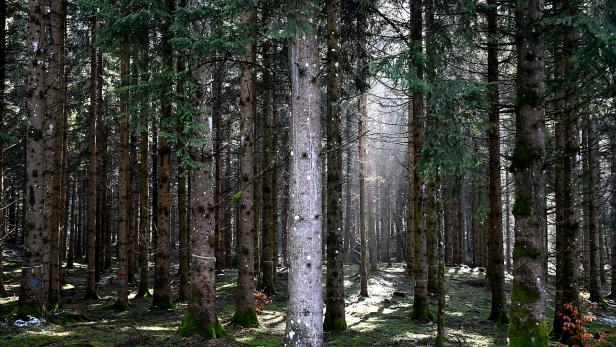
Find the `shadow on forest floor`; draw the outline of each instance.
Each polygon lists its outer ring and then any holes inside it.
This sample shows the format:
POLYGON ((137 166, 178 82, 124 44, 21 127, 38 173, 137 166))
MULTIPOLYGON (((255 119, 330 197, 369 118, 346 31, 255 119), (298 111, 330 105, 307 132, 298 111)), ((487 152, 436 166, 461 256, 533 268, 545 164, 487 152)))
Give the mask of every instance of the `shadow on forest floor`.
MULTIPOLYGON (((279 269, 277 288, 278 292, 259 314, 260 327, 243 329, 226 326, 231 335, 223 340, 209 341, 198 338, 184 338, 175 334, 187 305, 180 303, 172 311, 151 311, 149 299, 131 299, 129 312, 117 312, 110 308, 114 301, 115 288, 113 275, 103 276, 98 288, 101 299, 96 301, 81 300, 84 294, 85 265, 80 264, 66 273, 66 284, 63 288, 61 308, 39 325, 28 329, 14 329, 11 313, 17 302, 20 271, 16 254, 7 249, 4 267, 7 287, 12 296, 0 300, 0 346, 281 346, 285 327, 286 293, 286 269, 279 269)), ((373 272, 369 280, 369 298, 359 298, 359 279, 357 266, 351 265, 345 266, 346 309, 348 329, 344 332, 325 334, 326 346, 413 346, 432 345, 436 330, 435 323, 419 324, 409 318, 412 306, 412 289, 409 278, 404 271, 404 264, 396 263, 389 267, 381 263, 379 271, 373 272)), ((506 326, 494 324, 486 320, 490 309, 490 294, 484 280, 485 275, 480 269, 463 266, 447 268, 447 303, 446 320, 448 344, 454 346, 506 346, 506 326)), ((226 271, 217 275, 217 311, 222 322, 226 323, 233 313, 235 282, 235 271, 226 271)), ((589 325, 591 331, 602 334, 606 345, 614 345, 612 332, 616 332, 616 307, 596 313, 599 318, 589 325)), ((177 290, 177 268, 173 268, 172 289, 177 290)), ((432 310, 436 313, 436 299, 432 298, 432 310)), ((136 285, 131 285, 131 294, 136 292, 136 285)), ((548 314, 553 312, 550 302, 548 314)), ((506 290, 510 289, 510 276, 506 290)))

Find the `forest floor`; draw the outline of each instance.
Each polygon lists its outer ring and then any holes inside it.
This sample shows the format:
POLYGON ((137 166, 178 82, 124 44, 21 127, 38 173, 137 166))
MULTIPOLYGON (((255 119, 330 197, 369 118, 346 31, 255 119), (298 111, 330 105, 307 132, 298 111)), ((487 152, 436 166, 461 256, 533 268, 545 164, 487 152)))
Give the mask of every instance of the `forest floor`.
MULTIPOLYGON (((15 328, 12 312, 16 306, 20 273, 17 252, 9 250, 5 252, 5 283, 12 296, 0 299, 0 346, 283 346, 287 294, 285 269, 278 269, 278 292, 259 314, 260 327, 241 329, 227 324, 233 312, 236 272, 227 271, 217 276, 216 293, 218 314, 230 335, 223 339, 209 341, 197 337, 185 338, 175 334, 187 305, 179 302, 174 311, 150 310, 150 302, 145 299, 132 299, 128 312, 118 312, 111 308, 114 300, 115 289, 112 276, 104 276, 98 287, 101 300, 93 301, 83 300, 84 291, 85 265, 77 263, 74 270, 68 270, 62 296, 62 306, 39 324, 24 328, 15 328)), ((380 269, 370 276, 368 298, 358 298, 359 282, 356 266, 345 266, 346 308, 348 329, 344 333, 325 334, 326 346, 432 346, 436 330, 435 323, 419 324, 409 318, 412 306, 412 288, 402 262, 390 265, 380 264, 380 269)), ((505 325, 496 325, 487 320, 490 308, 490 291, 485 282, 483 269, 459 266, 446 269, 447 293, 446 323, 448 344, 454 346, 507 346, 507 329, 505 325)), ((616 345, 616 304, 611 302, 609 308, 591 312, 597 319, 587 325, 595 336, 597 345, 616 345)), ((547 306, 550 320, 553 312, 551 301, 547 306)), ((178 279, 174 274, 172 286, 177 289, 178 279)), ((436 301, 434 297, 432 309, 436 313, 436 301)), ((510 275, 506 290, 510 290, 510 275)), ((137 287, 131 286, 132 294, 137 287)))

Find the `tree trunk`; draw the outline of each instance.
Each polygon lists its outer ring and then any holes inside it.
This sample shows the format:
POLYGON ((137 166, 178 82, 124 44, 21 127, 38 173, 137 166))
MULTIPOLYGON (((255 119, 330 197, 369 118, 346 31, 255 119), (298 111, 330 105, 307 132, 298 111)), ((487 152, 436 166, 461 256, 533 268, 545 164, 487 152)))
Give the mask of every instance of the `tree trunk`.
MULTIPOLYGON (((611 239, 612 245, 611 250, 611 289, 610 294, 607 296, 611 298, 616 298, 616 194, 612 193, 610 196, 610 206, 612 210, 610 217, 610 223, 612 232, 611 239)), ((610 175, 611 192, 616 192, 616 149, 616 139, 612 138, 610 141, 611 151, 612 152, 611 163, 610 175)))
MULTIPOLYGON (((414 266, 414 276, 415 282, 412 318, 420 321, 433 320, 433 316, 429 309, 427 283, 428 279, 427 246, 426 230, 423 218, 424 214, 426 195, 423 188, 424 182, 419 169, 422 160, 421 149, 423 144, 424 130, 424 115, 423 92, 419 90, 413 90, 413 104, 414 136, 414 178, 413 187, 415 196, 414 213, 415 217, 414 250, 415 261, 414 266)), ((419 54, 422 50, 422 0, 413 0, 411 3, 411 38, 419 54)), ((423 69, 422 62, 416 61, 414 64, 416 78, 423 79, 423 69)))
POLYGON ((407 244, 406 267, 407 274, 414 274, 415 252, 415 242, 414 238, 415 230, 415 212, 414 208, 415 204, 415 152, 414 127, 415 121, 412 98, 410 99, 407 111, 407 194, 407 214, 406 218, 407 232, 407 244))
POLYGON ((320 111, 321 105, 319 71, 319 48, 317 36, 317 18, 319 11, 319 4, 315 1, 298 2, 294 4, 299 11, 299 21, 304 24, 307 32, 296 33, 289 50, 291 69, 292 103, 292 157, 291 184, 291 205, 290 210, 292 218, 288 241, 290 268, 288 281, 289 297, 284 343, 290 346, 323 346, 323 298, 321 290, 313 290, 322 288, 322 273, 321 234, 322 230, 321 187, 322 171, 321 162, 321 120, 320 111))
MULTIPOLYGON (((263 203, 262 244, 261 265, 262 277, 261 275, 260 287, 264 292, 270 295, 276 291, 274 257, 275 259, 274 246, 276 235, 276 218, 275 201, 276 197, 275 180, 276 173, 275 150, 273 139, 273 127, 275 123, 274 96, 274 85, 273 76, 271 72, 272 64, 271 56, 275 53, 271 42, 265 42, 263 46, 263 62, 264 66, 263 73, 263 118, 262 116, 263 130, 264 176, 262 181, 263 203)), ((263 13, 263 22, 268 23, 271 19, 271 15, 270 10, 265 9, 263 13)))
MULTIPOLYGON (((345 212, 344 235, 344 243, 343 247, 344 255, 344 262, 350 263, 352 259, 352 245, 353 243, 351 230, 352 226, 352 222, 354 219, 352 211, 352 195, 351 191, 352 187, 352 157, 353 159, 352 147, 349 143, 346 146, 346 172, 345 195, 345 212)), ((354 112, 346 111, 346 140, 349 141, 352 135, 352 131, 351 116, 354 112)))
POLYGON ((87 236, 87 245, 86 249, 87 267, 86 286, 85 299, 98 299, 98 295, 96 289, 95 268, 96 252, 96 212, 97 168, 98 164, 97 147, 97 67, 96 40, 95 33, 97 25, 96 16, 93 12, 91 16, 90 81, 90 108, 88 133, 89 143, 88 175, 87 202, 87 216, 86 220, 87 236))
MULTIPOLYGON (((119 190, 117 240, 117 293, 115 307, 120 310, 124 310, 128 309, 128 292, 127 271, 128 267, 127 260, 127 254, 129 250, 128 237, 128 214, 129 164, 129 131, 128 96, 126 92, 120 93, 120 147, 119 170, 119 190)), ((128 82, 129 44, 127 35, 125 35, 120 54, 120 78, 121 84, 125 86, 128 82)))
POLYGON ((590 257, 589 272, 590 276, 589 289, 590 296, 589 300, 597 303, 604 304, 603 296, 601 292, 600 265, 600 241, 599 243, 600 233, 599 216, 597 202, 599 200, 598 193, 599 188, 600 168, 598 160, 599 144, 596 134, 596 128, 594 119, 589 116, 586 120, 588 131, 587 151, 588 161, 588 171, 586 175, 588 179, 588 190, 587 194, 588 198, 588 228, 590 257))
POLYGON ((17 311, 18 316, 32 315, 42 317, 46 297, 44 283, 48 277, 48 270, 43 265, 43 255, 48 252, 49 243, 48 232, 45 228, 45 182, 42 173, 45 165, 44 150, 45 97, 44 88, 46 70, 45 59, 46 50, 45 41, 44 2, 39 0, 29 0, 28 40, 33 50, 28 50, 28 66, 27 89, 27 126, 28 131, 26 145, 26 187, 27 195, 24 214, 24 242, 25 246, 22 261, 22 272, 20 292, 17 311))
POLYGON ((190 204, 192 211, 191 215, 192 221, 191 225, 193 229, 192 236, 192 278, 188 306, 179 329, 180 335, 199 335, 209 338, 218 338, 227 334, 218 320, 215 305, 215 271, 216 267, 215 246, 214 213, 215 195, 213 189, 212 174, 211 169, 214 165, 214 150, 212 129, 213 117, 212 113, 206 112, 208 105, 207 99, 209 76, 204 67, 200 67, 195 74, 200 86, 199 94, 201 111, 194 119, 202 125, 203 144, 192 150, 192 158, 204 165, 192 170, 190 187, 192 191, 190 204))
MULTIPOLYGON (((579 231, 579 222, 576 210, 576 195, 574 190, 577 160, 579 149, 579 132, 577 115, 571 107, 574 102, 575 84, 570 82, 565 84, 563 89, 558 91, 558 97, 554 104, 554 110, 556 114, 555 138, 556 154, 555 187, 556 217, 556 282, 554 324, 552 335, 556 341, 566 344, 574 343, 574 332, 565 325, 569 318, 573 317, 573 308, 578 309, 579 304, 578 300, 579 292, 577 270, 578 265, 577 256, 577 239, 579 231)), ((568 79, 575 75, 576 66, 572 59, 572 55, 575 51, 576 34, 567 26, 562 26, 554 54, 555 64, 555 78, 560 79, 568 79)), ((556 13, 571 16, 575 16, 577 12, 577 0, 559 0, 554 3, 556 13)))
POLYGON ((510 168, 514 172, 516 187, 515 202, 512 210, 515 217, 514 274, 509 330, 509 346, 546 346, 548 342, 548 331, 545 320, 545 306, 546 300, 544 270, 544 246, 542 242, 546 233, 545 212, 545 182, 544 171, 545 150, 544 129, 545 125, 544 84, 545 65, 544 54, 543 30, 539 29, 544 10, 544 0, 523 0, 517 2, 516 11, 517 44, 516 115, 516 143, 510 168))
POLYGON ((341 205, 342 197, 342 135, 341 131, 340 82, 338 67, 339 63, 339 46, 338 42, 339 36, 338 23, 339 9, 337 0, 327 0, 327 67, 327 114, 326 118, 327 136, 326 154, 327 158, 327 224, 327 244, 326 302, 325 317, 322 328, 326 331, 346 330, 343 262, 342 213, 341 205))
POLYGON ((509 170, 506 170, 505 175, 505 218, 506 240, 506 268, 508 272, 512 272, 512 259, 511 254, 512 238, 510 222, 510 188, 511 184, 509 170))
MULTIPOLYGON (((0 0, 0 133, 4 133, 4 126, 5 106, 4 102, 5 84, 5 57, 6 35, 5 31, 6 21, 6 5, 5 0, 0 0)), ((8 230, 4 211, 0 211, 0 297, 6 297, 7 293, 5 288, 3 279, 4 275, 3 270, 3 244, 6 237, 6 231, 8 230)), ((0 141, 0 208, 3 210, 6 204, 5 196, 4 173, 4 143, 0 141)))
MULTIPOLYGON (((139 218, 139 262, 140 272, 139 288, 136 297, 145 297, 150 295, 149 290, 149 245, 150 227, 148 178, 149 174, 148 157, 149 141, 148 137, 149 133, 148 127, 148 123, 144 109, 142 109, 142 124, 139 147, 140 155, 139 169, 140 179, 139 218)), ((146 76, 143 81, 150 80, 146 76)))
POLYGON ((489 116, 490 127, 488 131, 489 162, 488 167, 488 207, 489 213, 487 227, 487 243, 488 247, 487 276, 491 291, 491 310, 489 319, 498 322, 508 322, 505 301, 505 280, 503 252, 501 181, 500 146, 499 80, 498 59, 498 15, 497 0, 488 0, 487 20, 488 24, 488 75, 490 111, 489 116))
POLYGON ((223 133, 222 108, 222 97, 223 71, 224 63, 218 63, 214 65, 212 88, 212 104, 213 126, 215 130, 214 137, 215 175, 215 210, 214 217, 216 222, 214 226, 216 243, 215 251, 216 255, 216 269, 221 270, 231 264, 226 264, 225 255, 224 249, 222 241, 224 237, 222 230, 223 225, 222 221, 223 217, 223 189, 222 167, 223 133))
MULTIPOLYGON (((188 223, 188 205, 187 180, 188 170, 183 167, 180 157, 176 155, 177 161, 177 191, 178 207, 179 268, 178 270, 180 279, 178 301, 184 301, 188 299, 190 294, 190 283, 189 276, 190 272, 189 263, 189 245, 190 241, 188 223)), ((188 107, 188 98, 186 95, 185 80, 181 77, 177 80, 176 91, 179 99, 180 107, 188 107)), ((184 127, 183 125, 185 120, 182 115, 178 122, 178 127, 179 141, 176 142, 176 153, 181 153, 188 150, 183 140, 184 127)), ((182 54, 178 54, 176 63, 178 76, 182 76, 186 72, 186 57, 182 54)), ((188 0, 180 0, 179 4, 180 8, 185 8, 188 0)), ((215 225, 219 226, 219 221, 215 218, 215 225)), ((221 264, 224 260, 217 255, 216 259, 220 259, 221 264)))
POLYGON ((129 179, 128 202, 128 248, 127 261, 128 265, 127 274, 128 283, 132 284, 135 280, 135 269, 136 265, 135 263, 137 259, 135 256, 137 237, 136 212, 136 201, 135 199, 137 195, 136 186, 136 165, 137 161, 136 146, 136 137, 132 132, 129 136, 130 141, 129 148, 129 179))
MULTIPOLYGON (((158 155, 159 159, 158 165, 158 186, 157 224, 157 237, 155 263, 155 281, 152 306, 161 309, 168 309, 172 307, 170 296, 170 252, 171 248, 170 239, 170 186, 171 166, 170 159, 171 150, 165 133, 173 130, 167 126, 172 116, 172 106, 171 101, 167 93, 171 92, 172 82, 168 77, 163 79, 163 85, 161 91, 161 112, 158 155)), ((162 57, 164 69, 173 71, 173 52, 171 42, 172 35, 171 28, 172 18, 168 17, 163 24, 161 43, 162 47, 162 57)), ((165 10, 170 17, 175 12, 175 0, 165 0, 165 10)))
POLYGON ((365 144, 366 140, 364 124, 367 116, 366 93, 361 93, 358 100, 358 128, 359 170, 359 217, 360 247, 360 296, 367 297, 368 293, 368 242, 367 222, 368 222, 366 207, 367 203, 366 190, 366 153, 365 144))
MULTIPOLYGON (((255 110, 254 105, 256 92, 255 88, 253 68, 254 58, 253 52, 255 48, 252 39, 245 45, 245 55, 241 57, 242 62, 241 67, 240 94, 241 119, 240 130, 241 135, 240 148, 240 212, 238 236, 238 274, 235 305, 235 312, 231 320, 235 323, 242 326, 258 325, 255 303, 255 272, 254 255, 255 247, 254 243, 255 223, 253 204, 253 179, 257 173, 253 171, 255 167, 254 162, 254 122, 255 110)), ((249 26, 254 22, 254 15, 252 10, 242 14, 241 19, 242 23, 249 26)))

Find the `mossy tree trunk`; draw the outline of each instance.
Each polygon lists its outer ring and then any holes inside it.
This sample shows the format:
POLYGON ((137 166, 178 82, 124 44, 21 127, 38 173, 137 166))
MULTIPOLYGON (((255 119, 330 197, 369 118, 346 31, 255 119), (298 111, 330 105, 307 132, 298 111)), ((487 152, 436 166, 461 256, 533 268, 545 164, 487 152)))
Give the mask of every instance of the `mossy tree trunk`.
POLYGON ((290 186, 291 203, 290 210, 292 217, 290 225, 288 242, 290 269, 288 278, 289 298, 284 341, 287 346, 323 346, 323 310, 322 281, 322 208, 321 203, 322 195, 321 136, 321 111, 319 52, 317 20, 320 8, 318 1, 309 1, 294 1, 301 25, 307 30, 303 33, 297 32, 291 42, 289 48, 292 94, 291 148, 293 153, 290 186))
MULTIPOLYGON (((556 114, 555 136, 556 156, 555 185, 556 219, 556 276, 555 307, 554 321, 552 334, 554 339, 562 343, 569 344, 573 343, 573 331, 565 326, 567 319, 572 317, 571 307, 578 308, 578 300, 579 292, 577 270, 578 265, 577 256, 577 239, 579 232, 579 221, 576 207, 577 201, 574 189, 577 161, 576 157, 579 153, 579 130, 576 112, 572 109, 572 105, 575 101, 574 95, 576 90, 574 81, 562 83, 562 89, 558 91, 558 96, 554 104, 554 110, 556 114)), ((555 78, 569 80, 575 73, 576 67, 572 59, 575 49, 576 36, 570 27, 562 24, 554 52, 555 78)), ((577 0, 559 0, 554 3, 556 13, 573 17, 577 12, 577 0)))
POLYGON ((517 50, 516 109, 516 143, 510 168, 514 173, 516 188, 513 212, 515 219, 515 241, 513 253, 514 269, 509 330, 509 346, 547 346, 549 337, 545 317, 545 306, 546 300, 544 270, 544 236, 547 232, 545 220, 545 179, 544 175, 545 153, 545 129, 544 80, 545 69, 543 31, 540 26, 544 11, 544 0, 523 0, 516 3, 517 50))
POLYGON ((24 248, 22 262, 22 274, 17 313, 21 316, 31 315, 41 317, 43 313, 46 300, 44 282, 48 276, 48 272, 43 263, 43 256, 48 250, 49 243, 48 232, 45 228, 45 184, 42 174, 45 165, 44 154, 44 143, 45 101, 44 84, 46 72, 45 62, 46 58, 44 8, 44 2, 39 0, 29 0, 28 5, 29 18, 28 23, 28 40, 32 49, 28 49, 27 98, 27 111, 26 170, 26 192, 24 214, 24 248))
MULTIPOLYGON (((238 237, 237 245, 238 251, 238 273, 235 303, 235 313, 230 321, 242 326, 250 326, 258 324, 255 303, 255 258, 254 254, 255 248, 254 242, 255 224, 253 205, 253 195, 254 163, 254 120, 255 110, 254 105, 256 94, 253 69, 254 59, 254 43, 250 39, 245 48, 245 52, 241 58, 240 99, 240 112, 241 116, 240 129, 241 136, 240 147, 240 199, 239 203, 240 209, 238 237)), ((242 24, 251 28, 254 24, 253 8, 246 8, 241 16, 242 24)))
POLYGON ((212 126, 213 116, 207 109, 209 105, 207 96, 209 75, 205 67, 200 67, 195 74, 199 85, 199 107, 200 111, 194 120, 201 125, 201 131, 198 135, 203 137, 203 143, 198 147, 191 150, 193 159, 201 163, 200 167, 192 170, 190 187, 192 191, 190 205, 192 211, 191 215, 192 239, 192 278, 188 306, 178 332, 183 335, 199 335, 209 338, 219 338, 227 334, 218 319, 215 304, 215 272, 217 259, 215 255, 215 223, 214 212, 215 196, 212 171, 214 167, 214 137, 212 126))
POLYGON ((326 250, 327 254, 326 292, 325 300, 326 306, 323 327, 325 331, 346 330, 343 260, 344 254, 342 232, 342 144, 341 121, 339 63, 339 46, 338 42, 340 34, 338 28, 339 9, 337 0, 327 0, 326 6, 327 18, 327 82, 327 114, 326 118, 327 142, 326 150, 327 160, 327 224, 326 250))
MULTIPOLYGON (((612 210, 610 217, 610 224, 612 229, 612 233, 611 262, 611 287, 610 294, 607 296, 611 298, 616 298, 616 194, 611 194, 610 199, 610 206, 612 210)), ((610 141, 610 145, 612 149, 610 177, 611 192, 616 192, 616 149, 616 140, 613 136, 610 141)), ((616 9, 615 11, 614 10, 616 16, 616 9)))

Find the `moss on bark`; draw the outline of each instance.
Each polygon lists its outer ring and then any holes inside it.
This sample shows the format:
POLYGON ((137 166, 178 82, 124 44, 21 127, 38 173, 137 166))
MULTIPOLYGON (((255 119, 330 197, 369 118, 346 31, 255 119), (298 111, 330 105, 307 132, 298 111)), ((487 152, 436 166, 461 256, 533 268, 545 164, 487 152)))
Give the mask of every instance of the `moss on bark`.
POLYGON ((229 335, 219 322, 211 323, 204 323, 202 319, 192 313, 190 309, 186 309, 183 319, 179 328, 178 329, 178 334, 185 336, 199 335, 200 336, 212 339, 219 338, 229 335))
POLYGON ((36 317, 40 318, 44 316, 46 312, 44 307, 42 306, 31 304, 30 305, 26 304, 27 305, 18 305, 15 310, 14 315, 19 319, 24 319, 28 316, 36 317))
POLYGON ((347 326, 346 320, 342 317, 337 317, 329 319, 326 317, 323 324, 323 330, 326 331, 342 331, 346 330, 347 326))
POLYGON ((547 326, 545 321, 535 322, 531 320, 523 321, 519 321, 513 320, 509 325, 508 331, 509 335, 509 347, 543 347, 548 346, 549 340, 549 335, 547 326))
POLYGON ((427 300, 421 299, 415 297, 413 305, 413 310, 411 314, 411 318, 419 322, 430 322, 435 321, 435 315, 430 311, 427 300))
POLYGON ((258 319, 255 311, 249 310, 248 310, 244 312, 235 312, 232 318, 231 317, 231 322, 240 326, 245 327, 250 327, 257 326, 258 324, 258 319))
POLYGON ((156 299, 156 297, 154 297, 151 308, 153 309, 164 310, 171 310, 175 309, 175 304, 171 302, 171 301, 167 299, 165 300, 156 299))

